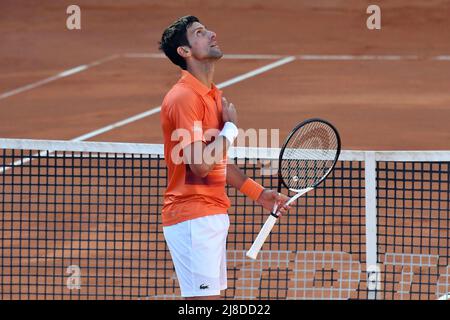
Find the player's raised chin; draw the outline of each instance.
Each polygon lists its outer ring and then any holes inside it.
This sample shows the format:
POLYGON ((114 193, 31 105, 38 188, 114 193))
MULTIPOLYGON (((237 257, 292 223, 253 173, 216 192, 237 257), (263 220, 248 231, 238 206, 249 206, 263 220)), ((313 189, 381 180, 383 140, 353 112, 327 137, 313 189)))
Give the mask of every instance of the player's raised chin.
POLYGON ((186 60, 193 58, 199 60, 203 60, 208 59, 217 60, 221 58, 223 54, 220 48, 217 40, 217 36, 215 32, 209 30, 199 22, 194 22, 187 30, 187 37, 190 44, 190 48, 185 48, 190 52, 185 56, 186 60))

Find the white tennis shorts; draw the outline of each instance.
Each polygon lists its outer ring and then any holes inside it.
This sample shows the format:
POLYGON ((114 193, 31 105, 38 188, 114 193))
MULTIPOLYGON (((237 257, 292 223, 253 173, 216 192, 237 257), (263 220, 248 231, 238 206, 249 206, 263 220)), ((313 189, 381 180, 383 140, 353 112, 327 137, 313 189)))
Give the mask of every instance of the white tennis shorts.
POLYGON ((220 295, 220 290, 227 289, 226 248, 226 239, 228 234, 229 224, 229 219, 228 214, 218 214, 198 218, 182 222, 171 226, 163 227, 163 232, 171 254, 181 291, 181 296, 186 297, 203 296, 220 295))

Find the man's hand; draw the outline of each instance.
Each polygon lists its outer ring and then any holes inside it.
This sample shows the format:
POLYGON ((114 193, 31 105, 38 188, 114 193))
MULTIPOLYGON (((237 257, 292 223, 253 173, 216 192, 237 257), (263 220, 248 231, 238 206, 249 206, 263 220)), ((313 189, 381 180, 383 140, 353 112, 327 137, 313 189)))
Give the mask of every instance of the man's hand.
POLYGON ((235 124, 237 127, 237 113, 234 105, 233 104, 228 102, 225 97, 222 97, 222 119, 224 123, 227 122, 231 122, 235 124))
POLYGON ((279 214, 283 214, 287 212, 290 208, 290 206, 286 206, 285 204, 289 199, 288 197, 282 194, 280 194, 274 190, 270 190, 266 189, 261 194, 257 201, 257 203, 263 206, 263 207, 271 212, 272 212, 273 209, 276 202, 278 206, 278 210, 277 208, 279 214))

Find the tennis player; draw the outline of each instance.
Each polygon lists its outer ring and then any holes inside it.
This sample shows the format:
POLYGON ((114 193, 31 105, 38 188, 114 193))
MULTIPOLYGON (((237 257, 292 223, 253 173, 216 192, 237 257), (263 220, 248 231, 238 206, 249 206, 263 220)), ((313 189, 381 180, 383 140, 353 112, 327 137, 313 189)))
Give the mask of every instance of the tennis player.
POLYGON ((227 162, 227 151, 238 135, 236 110, 233 104, 228 102, 213 82, 215 64, 223 55, 214 32, 209 30, 194 16, 186 16, 177 20, 163 32, 160 48, 173 63, 181 68, 181 77, 165 96, 161 111, 161 121, 164 138, 164 152, 168 170, 168 183, 164 198, 162 213, 163 232, 172 257, 180 287, 182 297, 189 299, 216 299, 220 297, 221 291, 227 288, 226 254, 226 241, 229 225, 229 218, 227 212, 231 204, 226 193, 226 184, 233 186, 268 210, 272 210, 275 203, 279 205, 281 215, 290 208, 284 205, 289 198, 272 190, 267 190, 246 175, 235 165, 227 162))

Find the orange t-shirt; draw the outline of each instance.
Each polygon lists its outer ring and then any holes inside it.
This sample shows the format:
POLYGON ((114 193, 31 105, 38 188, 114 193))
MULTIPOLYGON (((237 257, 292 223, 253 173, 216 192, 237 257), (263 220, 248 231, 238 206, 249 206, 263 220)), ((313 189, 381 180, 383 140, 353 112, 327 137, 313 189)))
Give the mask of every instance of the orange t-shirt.
POLYGON ((223 161, 212 169, 206 177, 202 178, 192 172, 189 165, 184 163, 181 150, 186 146, 196 141, 202 141, 207 144, 213 141, 223 127, 221 98, 222 92, 213 85, 211 89, 208 88, 187 71, 182 70, 182 75, 180 79, 166 95, 162 104, 161 115, 161 121, 164 138, 164 153, 168 171, 168 183, 164 198, 164 202, 162 210, 162 220, 164 227, 192 219, 214 214, 226 213, 231 204, 225 191, 227 158, 225 154, 223 161))

